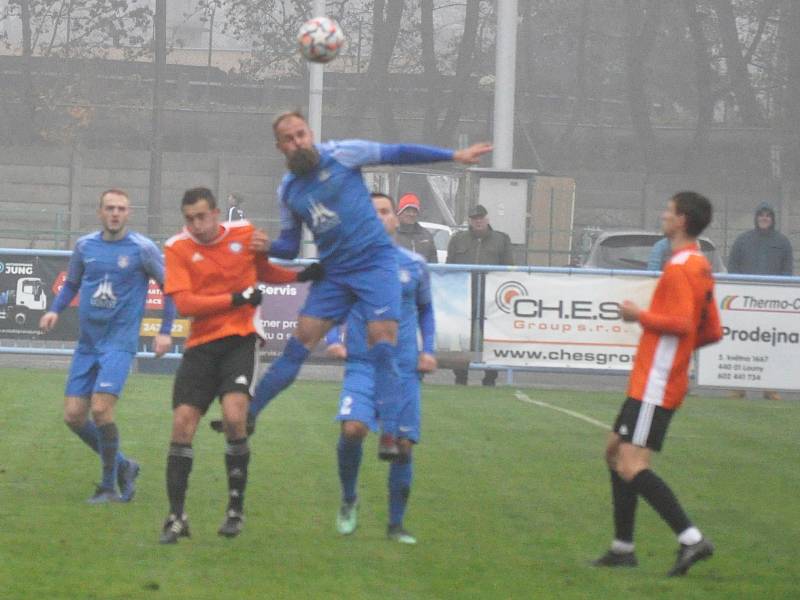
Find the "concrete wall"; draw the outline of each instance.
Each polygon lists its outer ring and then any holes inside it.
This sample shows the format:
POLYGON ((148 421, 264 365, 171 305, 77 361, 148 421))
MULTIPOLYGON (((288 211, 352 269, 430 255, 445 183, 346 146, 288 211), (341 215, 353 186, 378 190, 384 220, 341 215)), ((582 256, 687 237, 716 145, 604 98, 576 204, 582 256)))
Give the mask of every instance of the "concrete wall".
MULTIPOLYGON (((95 229, 97 222, 95 212, 99 192, 110 187, 122 187, 130 193, 133 207, 132 227, 157 239, 166 239, 181 227, 179 201, 183 191, 190 186, 205 185, 215 191, 224 210, 228 193, 236 191, 245 195, 247 217, 274 234, 277 230, 278 213, 275 191, 283 170, 283 160, 269 143, 264 155, 164 153, 162 185, 163 231, 147 232, 147 196, 149 176, 149 152, 127 150, 78 150, 0 146, 0 247, 70 248, 78 235, 95 229)), ((753 210, 762 200, 772 203, 778 214, 779 229, 791 239, 796 259, 800 254, 800 182, 775 180, 735 174, 715 175, 688 179, 682 175, 599 171, 582 171, 563 175, 576 179, 574 239, 578 239, 583 228, 656 230, 666 200, 674 191, 693 189, 708 195, 714 204, 715 218, 707 234, 726 255, 737 234, 753 227, 753 210)))
POLYGON ((182 227, 178 203, 185 188, 202 185, 211 188, 217 196, 223 210, 227 209, 226 198, 229 193, 238 192, 245 197, 245 209, 250 219, 274 232, 278 216, 275 192, 283 163, 276 158, 227 154, 214 155, 208 154, 165 153, 163 158, 162 199, 163 229, 159 232, 147 232, 149 171, 150 157, 148 152, 113 150, 104 151, 90 150, 76 151, 18 147, 0 148, 0 211, 3 216, 0 222, 0 246, 50 248, 69 248, 78 235, 97 228, 96 208, 100 193, 110 187, 120 187, 129 193, 133 210, 131 218, 132 227, 157 239, 165 239, 182 227))

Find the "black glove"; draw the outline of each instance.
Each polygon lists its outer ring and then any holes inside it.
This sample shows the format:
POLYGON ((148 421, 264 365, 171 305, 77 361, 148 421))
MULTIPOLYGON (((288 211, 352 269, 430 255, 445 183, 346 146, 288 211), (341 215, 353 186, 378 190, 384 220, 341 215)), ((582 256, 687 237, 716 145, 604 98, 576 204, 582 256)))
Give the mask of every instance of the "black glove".
POLYGON ((297 275, 297 282, 318 281, 324 278, 325 273, 324 268, 318 261, 301 270, 297 275))
POLYGON ((248 304, 252 306, 256 306, 260 305, 262 299, 263 293, 258 287, 251 286, 239 292, 232 294, 232 306, 241 306, 245 304, 248 304))

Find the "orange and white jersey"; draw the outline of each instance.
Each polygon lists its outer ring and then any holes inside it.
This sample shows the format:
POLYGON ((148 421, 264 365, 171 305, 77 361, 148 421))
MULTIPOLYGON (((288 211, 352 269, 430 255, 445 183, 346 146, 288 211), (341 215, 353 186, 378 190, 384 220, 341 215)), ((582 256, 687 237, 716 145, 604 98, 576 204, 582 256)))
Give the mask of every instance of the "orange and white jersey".
POLYGON ((709 262, 695 244, 676 250, 665 267, 654 292, 649 309, 640 313, 639 321, 644 331, 639 342, 628 389, 628 397, 669 409, 677 409, 681 404, 688 387, 688 370, 692 352, 697 348, 718 341, 722 336, 719 314, 714 297, 714 283, 709 262))
POLYGON ((263 254, 255 254, 248 249, 255 227, 246 220, 221 223, 219 235, 210 243, 203 243, 192 237, 186 229, 169 239, 165 245, 165 258, 166 268, 164 292, 172 295, 180 314, 193 317, 189 337, 186 343, 187 348, 233 335, 245 336, 256 332, 252 321, 256 309, 251 305, 231 306, 231 295, 259 282, 283 283, 296 281, 296 272, 271 264, 263 254))

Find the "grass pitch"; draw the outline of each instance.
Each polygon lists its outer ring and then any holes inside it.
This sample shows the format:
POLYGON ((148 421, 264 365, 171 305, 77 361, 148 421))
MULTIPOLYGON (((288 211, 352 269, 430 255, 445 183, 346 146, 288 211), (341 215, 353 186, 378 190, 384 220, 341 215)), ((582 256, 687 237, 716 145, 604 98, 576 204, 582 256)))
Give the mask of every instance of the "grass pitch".
MULTIPOLYGON (((387 466, 376 460, 374 437, 366 445, 360 481, 360 525, 353 536, 340 537, 333 528, 340 497, 335 463, 337 385, 299 381, 264 412, 253 439, 244 533, 233 541, 216 536, 226 502, 222 438, 201 424, 186 505, 194 536, 168 548, 156 542, 167 509, 164 475, 170 424, 171 377, 133 375, 116 410, 124 451, 143 464, 136 499, 129 505, 88 506, 85 502, 99 476, 99 461, 60 421, 64 372, 0 368, 0 599, 162 599, 335 598, 797 598, 800 575, 800 469, 798 441, 800 404, 691 397, 673 421, 663 456, 656 459, 655 468, 672 486, 692 517, 717 546, 717 554, 679 579, 666 579, 677 546, 672 534, 644 502, 639 503, 637 526, 638 569, 598 570, 586 565, 607 548, 612 534, 608 478, 601 455, 606 431, 572 416, 517 400, 513 388, 426 386, 423 393, 423 442, 415 452, 415 480, 405 525, 420 538, 415 548, 385 540, 387 466)), ((527 396, 610 424, 621 402, 622 394, 524 390, 527 396)))

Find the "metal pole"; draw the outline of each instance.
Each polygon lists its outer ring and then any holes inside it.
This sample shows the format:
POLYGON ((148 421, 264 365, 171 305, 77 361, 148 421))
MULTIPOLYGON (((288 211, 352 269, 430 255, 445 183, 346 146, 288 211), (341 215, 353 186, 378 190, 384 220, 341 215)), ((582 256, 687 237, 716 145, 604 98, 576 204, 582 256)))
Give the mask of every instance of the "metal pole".
POLYGON ((154 38, 155 44, 152 118, 148 210, 148 233, 152 236, 160 235, 162 227, 161 186, 162 182, 162 144, 164 87, 166 64, 166 0, 156 0, 156 9, 154 21, 154 38))
MULTIPOLYGON (((324 68, 322 64, 316 63, 309 63, 309 84, 308 120, 311 130, 314 132, 316 141, 322 141, 322 106, 323 84, 324 68)), ((318 17, 325 16, 326 6, 325 0, 314 0, 312 15, 318 17)))
POLYGON ((216 7, 212 6, 209 18, 209 36, 207 57, 206 80, 206 101, 207 105, 210 105, 211 99, 211 88, 210 83, 213 55, 213 35, 215 15, 216 7))
POLYGON ((513 169, 515 94, 515 74, 517 38, 518 4, 517 0, 498 0, 497 6, 496 62, 495 71, 494 106, 494 135, 493 168, 498 169, 513 169))

